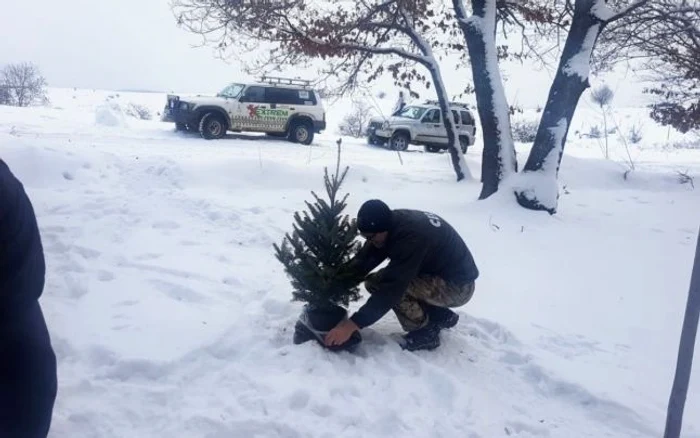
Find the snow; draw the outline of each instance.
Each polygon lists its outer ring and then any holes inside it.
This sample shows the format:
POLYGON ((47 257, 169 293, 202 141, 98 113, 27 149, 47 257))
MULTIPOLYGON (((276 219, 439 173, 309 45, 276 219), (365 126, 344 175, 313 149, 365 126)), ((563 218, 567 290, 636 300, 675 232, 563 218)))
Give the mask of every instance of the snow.
MULTIPOLYGON (((461 323, 441 335, 442 345, 436 352, 403 352, 392 339, 401 329, 392 314, 363 332, 364 343, 356 354, 327 352, 312 343, 293 345, 290 337, 302 304, 290 302, 291 286, 271 248, 292 226, 294 213, 323 188, 323 166, 334 168, 336 155, 334 127, 306 147, 251 134, 231 134, 221 141, 206 141, 193 134, 175 133, 172 124, 129 119, 126 126, 95 125, 95 110, 110 92, 53 89, 53 108, 0 108, 0 155, 23 181, 36 209, 47 258, 47 285, 41 301, 58 358, 60 385, 50 437, 397 437, 649 437, 662 435, 698 228, 700 192, 678 182, 677 171, 700 175, 700 150, 660 147, 689 137, 666 138, 668 130, 646 119, 643 141, 632 147, 637 169, 623 179, 626 164, 617 141, 611 141, 611 160, 603 160, 597 140, 576 135, 597 119, 583 102, 572 123, 560 174, 561 198, 556 216, 519 208, 508 190, 478 202, 480 151, 478 146, 465 155, 476 179, 456 184, 448 153, 430 154, 413 147, 401 155, 344 137, 341 163, 351 168, 343 190, 349 193, 347 213, 353 215, 365 199, 382 198, 391 206, 426 209, 442 215, 466 238, 481 271, 473 301, 458 310, 461 323)), ((700 438, 700 374, 692 374, 682 436, 700 438)), ((165 103, 165 95, 135 94, 123 98, 159 111, 165 103)), ((613 116, 630 124, 643 119, 646 109, 619 107, 613 116)), ((329 121, 346 109, 341 102, 329 109, 329 121)), ((529 145, 517 143, 518 155, 524 161, 529 145)))
POLYGON ((563 69, 564 73, 569 76, 578 75, 581 79, 584 82, 588 80, 590 72, 590 63, 591 57, 600 28, 600 23, 596 23, 587 30, 585 38, 579 51, 569 59, 563 69))
POLYGON ((95 119, 97 124, 99 125, 115 127, 125 126, 126 124, 125 116, 120 106, 114 102, 106 102, 97 107, 95 114, 95 119))
POLYGON ((615 16, 615 11, 609 6, 607 4, 604 0, 597 0, 591 9, 591 13, 597 18, 603 22, 607 22, 608 21, 615 16))

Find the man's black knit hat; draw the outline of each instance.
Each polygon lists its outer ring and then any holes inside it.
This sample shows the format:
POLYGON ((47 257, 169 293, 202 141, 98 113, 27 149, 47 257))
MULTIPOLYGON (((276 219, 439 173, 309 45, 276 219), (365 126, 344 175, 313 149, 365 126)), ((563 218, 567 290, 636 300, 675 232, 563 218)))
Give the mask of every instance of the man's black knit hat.
POLYGON ((360 232, 373 233, 388 231, 391 225, 391 210, 382 200, 373 199, 365 202, 358 211, 357 220, 358 229, 360 232))

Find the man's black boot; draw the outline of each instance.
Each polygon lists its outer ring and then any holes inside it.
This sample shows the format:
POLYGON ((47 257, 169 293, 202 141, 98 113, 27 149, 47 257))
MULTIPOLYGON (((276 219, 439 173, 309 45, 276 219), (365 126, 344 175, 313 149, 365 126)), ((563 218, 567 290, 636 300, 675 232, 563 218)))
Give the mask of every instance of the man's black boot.
POLYGON ((412 331, 403 336, 404 342, 402 348, 410 351, 423 350, 431 350, 437 348, 440 344, 440 340, 439 336, 440 328, 436 323, 429 322, 425 327, 412 331))
POLYGON ((436 324, 442 329, 446 329, 454 327, 458 323, 459 319, 459 315, 448 308, 431 305, 432 304, 423 303, 422 305, 424 309, 429 316, 429 319, 436 324))

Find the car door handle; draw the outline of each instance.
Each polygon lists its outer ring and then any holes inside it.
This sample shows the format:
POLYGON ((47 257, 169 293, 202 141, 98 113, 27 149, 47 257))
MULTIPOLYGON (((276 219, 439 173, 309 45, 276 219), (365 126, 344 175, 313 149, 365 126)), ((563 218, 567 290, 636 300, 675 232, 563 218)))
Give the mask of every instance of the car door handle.
POLYGON ((289 110, 294 111, 295 111, 295 108, 294 107, 290 107, 289 110))

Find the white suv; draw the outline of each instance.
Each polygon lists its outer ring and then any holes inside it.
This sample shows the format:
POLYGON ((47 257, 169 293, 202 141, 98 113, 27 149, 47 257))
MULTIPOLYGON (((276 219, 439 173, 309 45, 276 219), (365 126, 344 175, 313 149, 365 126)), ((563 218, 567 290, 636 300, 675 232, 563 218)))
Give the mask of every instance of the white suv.
MULTIPOLYGON (((442 120, 442 112, 436 101, 427 101, 423 104, 408 105, 387 119, 381 118, 371 118, 367 132, 367 139, 370 144, 377 145, 388 145, 390 149, 402 151, 407 149, 408 144, 423 145, 428 152, 436 152, 447 149, 447 133, 442 120)), ((474 144, 476 131, 475 120, 471 112, 465 104, 451 102, 450 106, 455 120, 461 148, 463 153, 466 153, 468 147, 474 144)))
POLYGON ((262 83, 247 84, 239 83, 230 84, 215 96, 201 96, 181 98, 176 95, 168 95, 166 104, 161 121, 174 122, 177 130, 199 132, 204 139, 218 139, 224 137, 227 131, 242 132, 242 131, 263 132, 276 137, 287 137, 290 141, 309 145, 313 141, 314 133, 319 133, 326 128, 325 112, 319 93, 311 88, 308 81, 296 79, 269 77, 263 77, 262 83))

